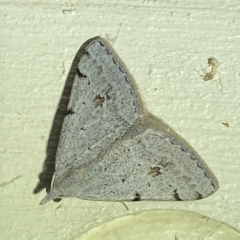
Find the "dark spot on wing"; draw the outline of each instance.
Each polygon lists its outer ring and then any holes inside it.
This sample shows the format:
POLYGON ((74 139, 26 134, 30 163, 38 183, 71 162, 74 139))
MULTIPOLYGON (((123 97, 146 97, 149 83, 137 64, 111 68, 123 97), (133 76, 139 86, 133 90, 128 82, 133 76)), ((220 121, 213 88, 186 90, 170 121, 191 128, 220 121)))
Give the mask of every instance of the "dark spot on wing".
POLYGON ((105 100, 105 97, 101 97, 100 95, 97 95, 94 100, 95 104, 96 103, 95 107, 99 107, 98 106, 102 107, 105 100))
POLYGON ((191 155, 190 157, 192 160, 196 160, 196 157, 195 157, 191 155))
POLYGON ((67 111, 66 115, 71 115, 75 113, 72 109, 73 108, 69 108, 67 111))
POLYGON ((154 166, 156 167, 151 167, 148 173, 148 175, 152 175, 153 177, 157 176, 161 174, 160 169, 160 167, 154 166))
POLYGON ((216 187, 214 183, 212 181, 211 184, 214 188, 215 190, 216 187))
POLYGON ((182 200, 179 195, 177 191, 177 189, 175 189, 174 192, 174 196, 175 200, 179 201, 183 201, 182 200))
POLYGON ((118 65, 118 64, 114 57, 112 59, 114 64, 118 65))
POLYGON ((203 198, 201 194, 199 193, 197 193, 196 201, 197 200, 202 199, 203 198))
POLYGON ((97 41, 101 44, 100 45, 105 47, 105 46, 101 41, 97 41))
POLYGON ((209 177, 205 171, 204 173, 205 177, 207 177, 209 180, 209 177))
POLYGON ((108 48, 106 48, 106 51, 109 56, 111 54, 108 48))
POLYGON ((84 54, 89 56, 90 55, 88 51, 88 50, 85 49, 84 52, 84 54))
POLYGON ((119 69, 122 73, 126 73, 125 72, 120 66, 119 69))
POLYGON ((141 199, 140 194, 136 192, 135 194, 135 198, 132 199, 132 201, 140 201, 141 199))
POLYGON ((78 67, 77 70, 77 74, 79 78, 87 78, 87 76, 82 73, 81 72, 78 67))
POLYGON ((185 148, 181 147, 181 149, 183 152, 187 152, 187 150, 185 148))

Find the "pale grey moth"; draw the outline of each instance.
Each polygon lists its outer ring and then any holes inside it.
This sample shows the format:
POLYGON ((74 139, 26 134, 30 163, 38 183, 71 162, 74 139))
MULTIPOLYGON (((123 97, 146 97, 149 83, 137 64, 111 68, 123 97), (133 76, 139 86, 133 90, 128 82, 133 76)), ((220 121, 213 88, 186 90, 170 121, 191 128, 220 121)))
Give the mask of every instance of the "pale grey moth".
POLYGON ((41 202, 42 205, 55 198, 70 197, 92 200, 115 201, 132 201, 145 200, 176 201, 195 200, 205 198, 214 193, 218 187, 217 180, 195 151, 172 130, 159 119, 149 113, 143 104, 134 81, 124 65, 116 54, 104 39, 96 38, 85 48, 85 53, 80 60, 77 73, 75 77, 68 107, 70 114, 66 115, 63 125, 57 152, 55 170, 51 190, 41 202))

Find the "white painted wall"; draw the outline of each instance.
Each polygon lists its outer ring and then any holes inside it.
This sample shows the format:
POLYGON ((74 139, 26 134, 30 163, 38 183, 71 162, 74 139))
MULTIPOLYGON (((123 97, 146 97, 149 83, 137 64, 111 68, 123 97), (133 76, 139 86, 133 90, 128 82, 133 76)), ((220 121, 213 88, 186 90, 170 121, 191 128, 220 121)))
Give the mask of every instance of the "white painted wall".
MULTIPOLYGON (((103 222, 118 217, 155 209, 170 209, 191 211, 224 223, 240 231, 240 124, 240 86, 240 17, 238 0, 228 1, 155 1, 151 0, 139 1, 130 0, 92 1, 24 0, 13 1, 8 0, 0 2, 0 22, 1 28, 0 47, 0 164, 0 239, 74 239, 103 222), (58 130, 61 125, 60 116, 65 110, 64 106, 59 104, 72 61, 80 46, 88 39, 99 35, 107 39, 122 59, 135 79, 141 93, 151 113, 161 118, 192 145, 203 158, 219 180, 220 188, 215 194, 206 199, 193 202, 143 202, 127 203, 129 211, 120 203, 98 202, 86 201, 72 198, 63 200, 59 203, 52 202, 41 207, 38 203, 45 195, 45 189, 39 188, 39 176, 43 171, 43 166, 49 152, 48 160, 53 160, 58 137, 58 130), (207 58, 213 56, 220 61, 219 74, 216 78, 221 80, 222 86, 219 81, 205 83, 195 70, 201 69, 200 65, 207 67, 207 58), (59 106, 61 111, 56 120, 55 114, 59 106), (229 123, 229 129, 221 124, 225 121, 229 123), (50 145, 47 141, 51 135, 50 145)), ((43 173, 42 178, 47 179, 43 173)))

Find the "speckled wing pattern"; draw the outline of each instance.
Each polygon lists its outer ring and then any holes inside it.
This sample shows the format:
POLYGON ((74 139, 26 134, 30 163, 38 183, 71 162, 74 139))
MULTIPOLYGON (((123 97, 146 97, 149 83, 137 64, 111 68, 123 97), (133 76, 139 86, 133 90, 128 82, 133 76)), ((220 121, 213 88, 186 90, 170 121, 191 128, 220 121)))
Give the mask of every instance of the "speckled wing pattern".
POLYGON ((73 85, 67 113, 64 121, 56 158, 55 174, 51 190, 41 202, 42 205, 55 198, 64 197, 77 197, 83 199, 113 201, 130 201, 149 200, 170 201, 195 200, 207 197, 216 191, 218 187, 217 180, 201 159, 187 143, 178 139, 164 128, 157 124, 158 119, 148 113, 143 106, 140 96, 132 78, 121 61, 105 40, 101 38, 96 38, 86 47, 84 55, 81 57, 73 85))

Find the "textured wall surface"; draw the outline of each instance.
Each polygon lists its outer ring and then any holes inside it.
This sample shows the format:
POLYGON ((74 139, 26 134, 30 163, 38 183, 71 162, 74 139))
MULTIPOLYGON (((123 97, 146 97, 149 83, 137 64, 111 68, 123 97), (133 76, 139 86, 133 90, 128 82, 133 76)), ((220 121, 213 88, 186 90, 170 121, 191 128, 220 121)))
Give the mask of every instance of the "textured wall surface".
MULTIPOLYGON (((240 146, 240 90, 239 86, 240 78, 240 26, 239 1, 161 1, 147 0, 77 1, 73 0, 59 1, 17 0, 19 1, 1 1, 0 6, 1 44, 0 59, 0 144, 0 227, 1 239, 80 239, 82 234, 104 222, 115 218, 151 210, 183 210, 200 214, 240 231, 240 146), (129 211, 120 203, 87 201, 73 198, 64 199, 58 203, 51 202, 43 206, 39 205, 40 200, 46 195, 45 188, 51 178, 54 167, 54 159, 60 130, 68 99, 72 76, 69 72, 74 58, 79 48, 86 40, 99 35, 107 39, 124 62, 135 79, 141 94, 150 112, 163 120, 191 144, 202 157, 219 180, 219 190, 213 195, 203 200, 188 202, 142 202, 126 203, 129 211), (213 56, 219 60, 220 66, 214 81, 204 82, 201 75, 201 67, 207 67, 207 58, 213 56), (222 122, 227 122, 229 127, 224 126, 222 122)), ((139 227, 138 233, 146 229, 139 227)), ((189 225, 189 231, 195 230, 189 225)))

